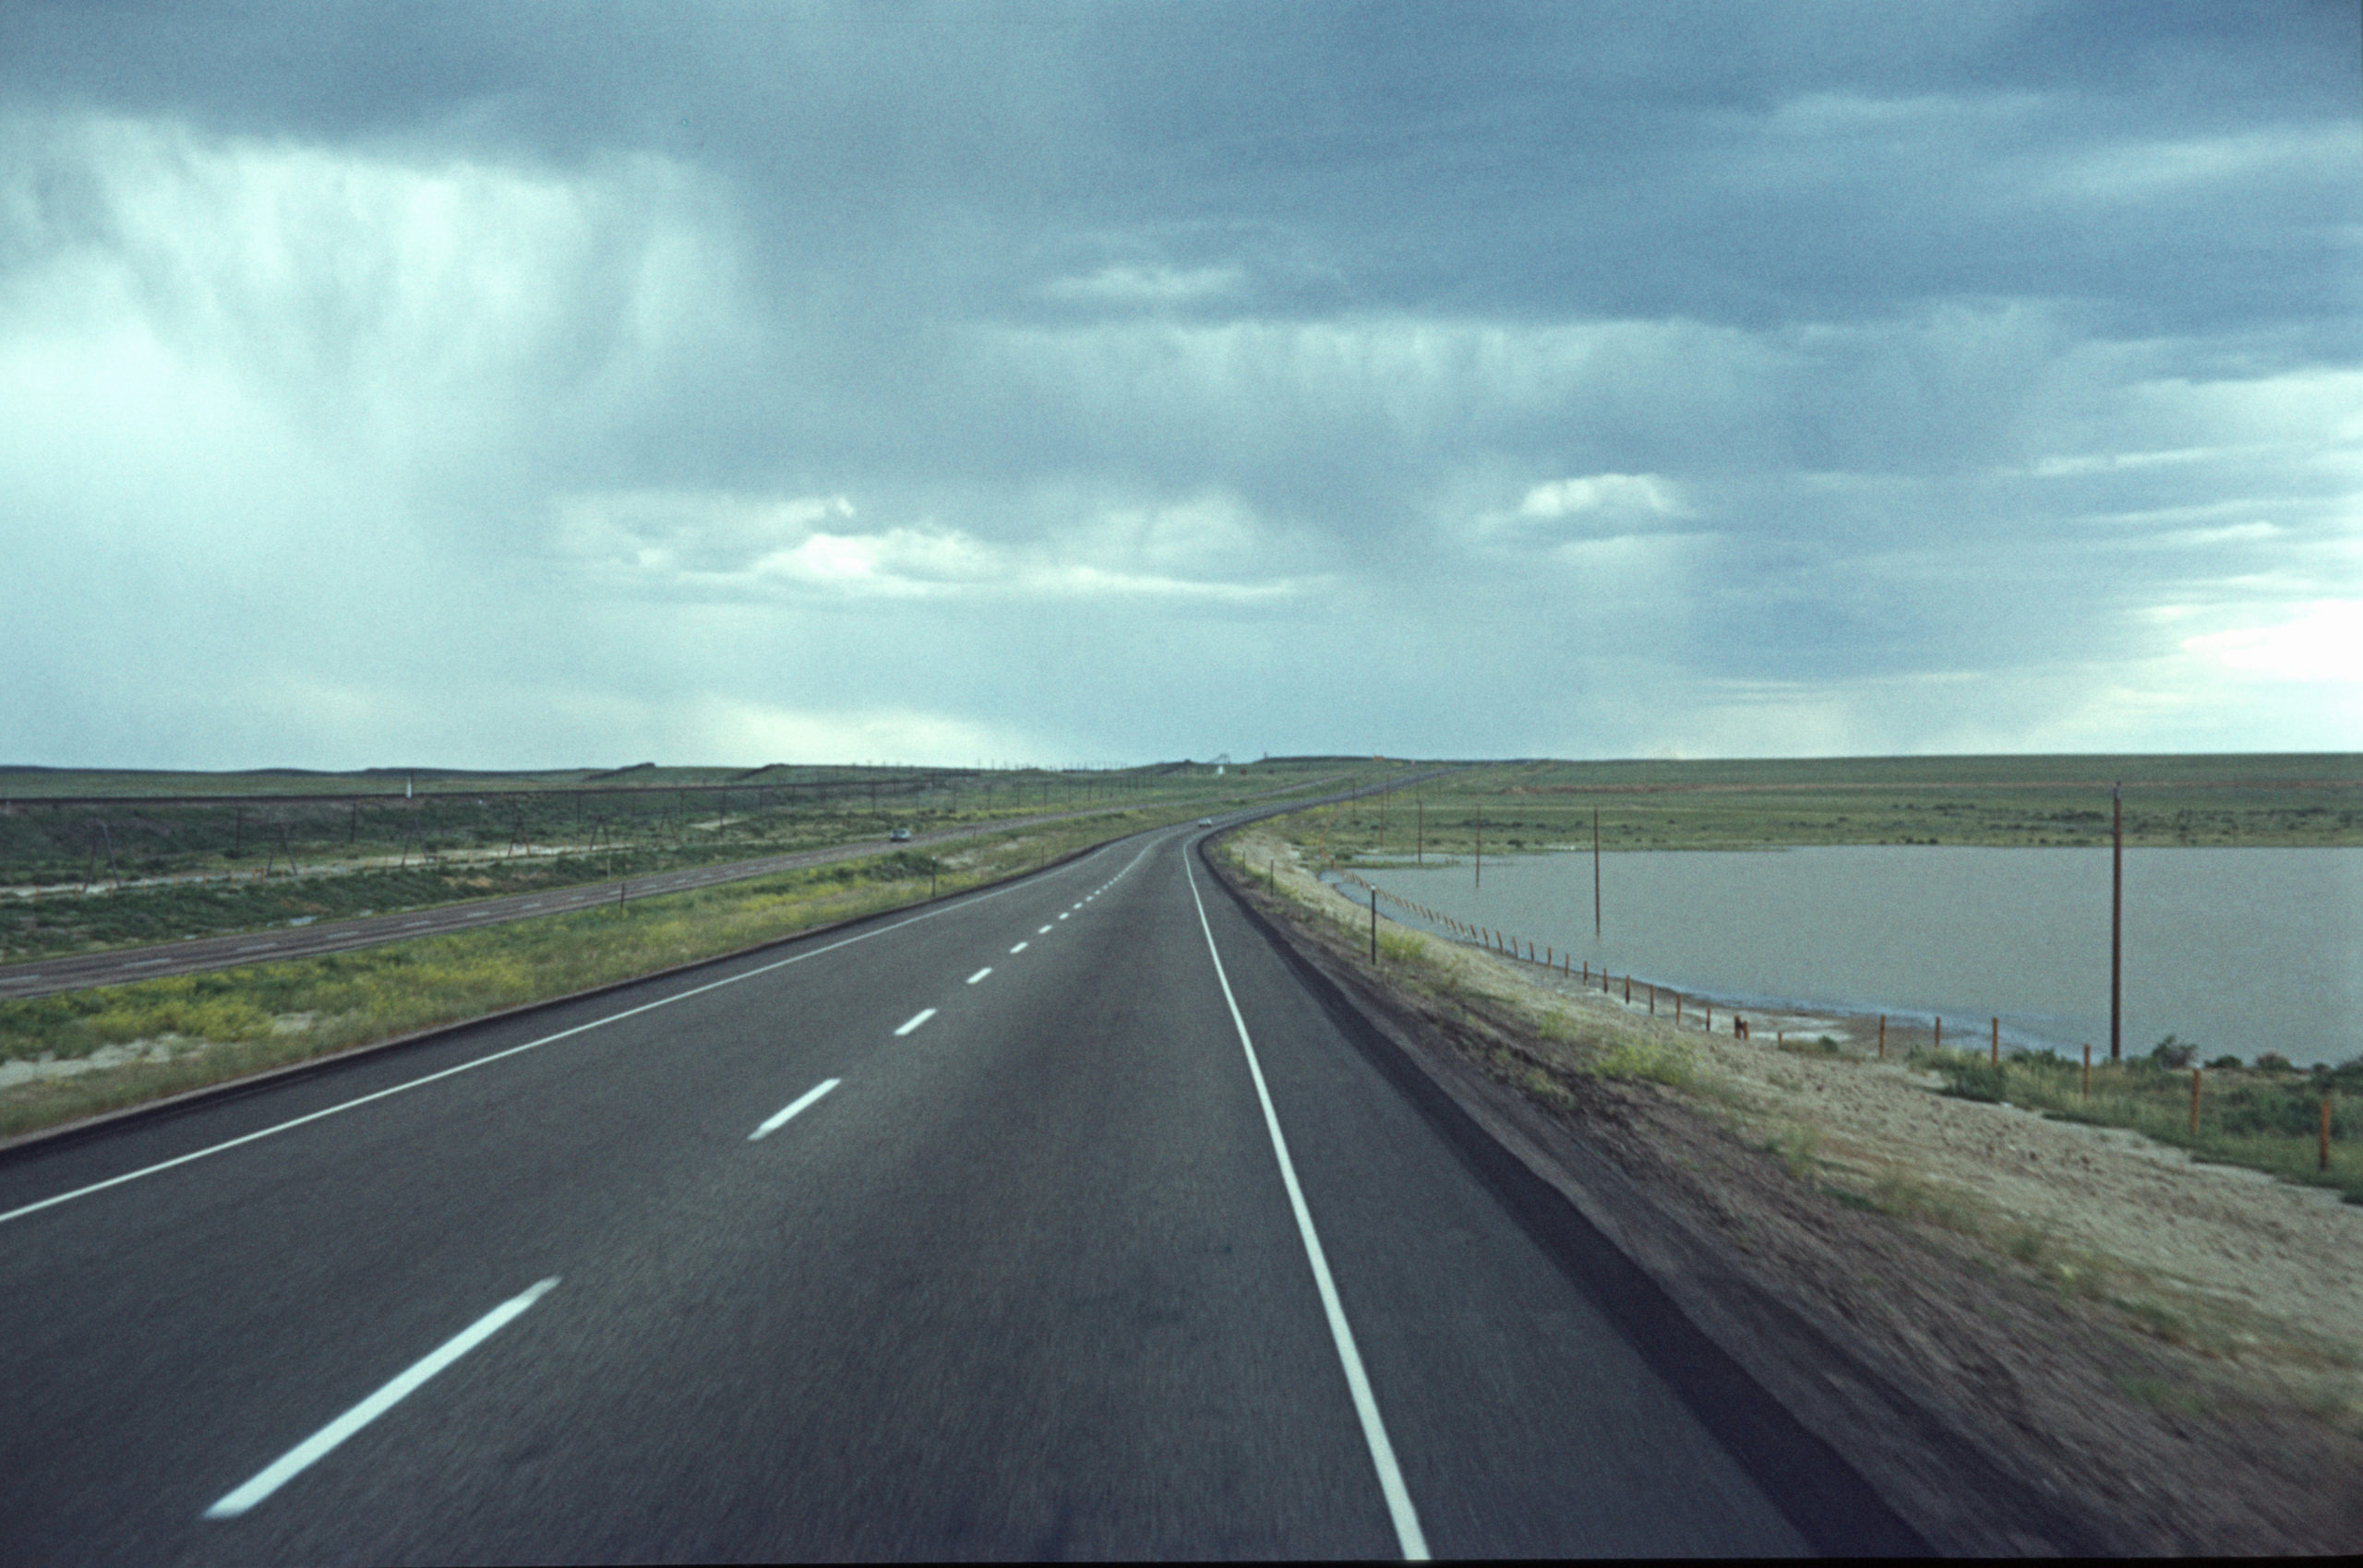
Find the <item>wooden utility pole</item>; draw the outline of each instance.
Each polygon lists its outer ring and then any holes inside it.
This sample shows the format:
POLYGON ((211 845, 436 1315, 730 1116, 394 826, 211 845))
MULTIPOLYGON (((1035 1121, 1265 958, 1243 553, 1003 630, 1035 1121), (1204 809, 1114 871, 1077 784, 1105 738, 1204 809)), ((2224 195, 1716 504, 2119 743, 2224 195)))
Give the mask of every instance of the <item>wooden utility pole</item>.
POLYGON ((2112 922, 2110 984, 2110 1061, 2114 1064, 2121 1060, 2122 856, 2122 794, 2120 783, 2113 788, 2113 816, 2112 922))
POLYGON ((1597 940, 1601 938, 1602 929, 1601 871, 1600 810, 1595 806, 1593 830, 1595 899, 1595 936, 1597 940))

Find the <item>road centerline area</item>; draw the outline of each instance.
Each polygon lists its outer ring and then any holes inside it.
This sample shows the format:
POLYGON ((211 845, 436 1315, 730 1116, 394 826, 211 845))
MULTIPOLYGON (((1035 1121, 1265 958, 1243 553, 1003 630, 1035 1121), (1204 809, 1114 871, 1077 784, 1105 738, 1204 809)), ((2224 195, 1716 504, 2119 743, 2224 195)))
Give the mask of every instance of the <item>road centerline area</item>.
POLYGON ((937 1010, 931 1007, 923 1009, 894 1031, 897 1037, 908 1035, 936 1015, 937 1010))
POLYGON ((966 978, 965 983, 971 986, 977 985, 992 973, 992 967, 989 965, 979 969, 966 978))
POLYGON ((496 1308, 205 1510, 204 1519, 225 1521, 244 1514, 534 1305, 561 1280, 552 1275, 496 1308))
POLYGON ((759 1125, 749 1136, 749 1141, 759 1141, 783 1126, 839 1086, 842 1080, 833 1078, 825 1080, 759 1125))

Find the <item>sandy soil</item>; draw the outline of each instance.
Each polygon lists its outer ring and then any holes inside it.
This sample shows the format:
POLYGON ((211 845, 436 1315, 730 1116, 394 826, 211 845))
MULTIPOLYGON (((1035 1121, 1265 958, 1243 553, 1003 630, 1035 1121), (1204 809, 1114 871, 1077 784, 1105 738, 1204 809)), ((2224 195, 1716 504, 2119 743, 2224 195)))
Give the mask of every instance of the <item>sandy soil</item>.
MULTIPOLYGON (((1779 1049, 1775 1035, 1828 1036, 1869 1051, 1875 1037, 1855 1018, 1750 1011, 1750 1040, 1685 1029, 1679 1037, 1700 1055, 1701 1065, 1769 1114, 1821 1131, 1820 1157, 1869 1177, 1901 1169, 1938 1183, 2070 1245, 2124 1264, 2155 1286, 2196 1294, 2302 1339, 2321 1339, 2363 1358, 2363 1207, 2346 1204, 2330 1190, 2297 1186, 2240 1167, 2193 1162, 2185 1153, 2127 1131, 2049 1120, 2032 1111, 1943 1096, 1937 1078, 1892 1063, 1797 1055, 1779 1049)), ((1502 964, 1515 981, 1597 1011, 1603 1003, 1639 1026, 1673 1037, 1663 1021, 1640 1018, 1646 1009, 1582 991, 1536 966, 1502 964)))

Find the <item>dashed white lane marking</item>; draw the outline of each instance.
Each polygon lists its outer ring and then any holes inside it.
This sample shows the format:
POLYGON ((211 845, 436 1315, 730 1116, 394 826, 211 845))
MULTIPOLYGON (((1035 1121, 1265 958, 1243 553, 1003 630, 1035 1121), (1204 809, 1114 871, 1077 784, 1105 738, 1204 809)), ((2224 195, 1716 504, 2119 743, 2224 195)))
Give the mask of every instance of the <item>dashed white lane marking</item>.
POLYGON ((894 1031, 897 1037, 907 1035, 934 1015, 937 1010, 930 1007, 921 1011, 894 1031))
POLYGON ((937 917, 948 912, 1005 896, 1028 884, 1017 881, 927 908, 923 912, 692 987, 316 1110, 200 1148, 0 1212, 1 1225, 203 1159, 532 1051, 613 1023, 815 959, 937 917))
POLYGON ((126 963, 126 967, 139 967, 151 966, 162 964, 168 961, 160 958, 132 961, 126 963))
POLYGON ((750 1136, 750 1141, 758 1141, 775 1131, 838 1086, 841 1081, 834 1078, 822 1082, 792 1103, 762 1123, 750 1136))
POLYGON ((1038 929, 1038 934, 1047 934, 1053 928, 1051 925, 1047 924, 1038 929))
POLYGON ((239 952, 250 952, 267 951, 274 944, 267 942, 240 946, 235 951, 239 952))
POLYGON ((410 928, 423 927, 432 923, 426 920, 414 920, 403 923, 403 928, 410 928))
POLYGON ((1063 921, 1071 917, 1071 912, 1062 912, 1057 918, 1062 921, 1063 921))
POLYGON ((204 1519, 228 1519, 243 1514, 522 1313, 560 1281, 552 1275, 492 1311, 206 1510, 204 1519))
POLYGON ((1228 979, 1186 857, 1183 865, 1216 971, 1247 1061, 1301 1237, 1404 1558, 1417 1562, 1429 1558, 1425 1538, 1377 1406, 1289 1152, 1251 1037, 1228 979))
POLYGON ((1029 945, 1028 940, 1021 940, 1008 951, 1013 954, 1023 952, 1029 945))
POLYGON ((965 983, 971 986, 976 985, 990 975, 993 971, 990 965, 980 969, 969 976, 965 983))

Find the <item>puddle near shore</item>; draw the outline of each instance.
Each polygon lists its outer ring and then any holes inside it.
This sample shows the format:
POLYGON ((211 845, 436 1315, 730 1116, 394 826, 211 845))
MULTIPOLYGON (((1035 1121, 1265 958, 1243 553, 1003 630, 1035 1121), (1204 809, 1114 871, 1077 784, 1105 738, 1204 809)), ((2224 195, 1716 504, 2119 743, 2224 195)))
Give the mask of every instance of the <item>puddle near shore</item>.
MULTIPOLYGON (((1854 1014, 1884 1012, 1921 1028, 1942 1015, 1947 1040, 1980 1046, 1997 1014, 2006 1046, 2108 1049, 2111 858, 2107 850, 1856 845, 1750 852, 1626 852, 1601 856, 1602 936, 1594 940, 1592 861, 1587 853, 1487 858, 1481 890, 1469 862, 1422 868, 1359 865, 1356 871, 1387 892, 1591 964, 1735 1006, 1854 1014)), ((2200 1045, 2203 1058, 2277 1051, 2299 1065, 2344 1060, 2363 1051, 2363 848, 2137 848, 2125 853, 2124 1047, 2142 1055, 2167 1032, 2200 1045)))

